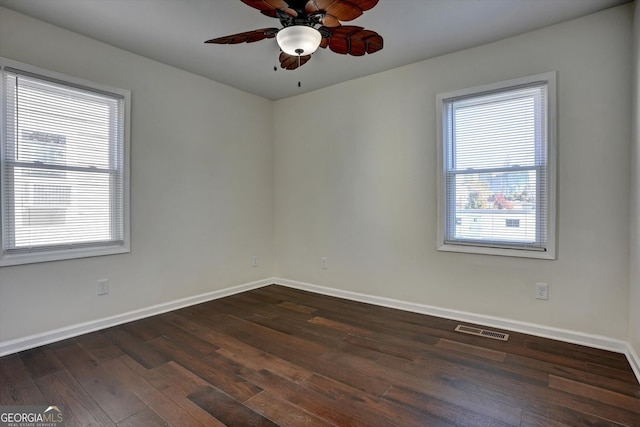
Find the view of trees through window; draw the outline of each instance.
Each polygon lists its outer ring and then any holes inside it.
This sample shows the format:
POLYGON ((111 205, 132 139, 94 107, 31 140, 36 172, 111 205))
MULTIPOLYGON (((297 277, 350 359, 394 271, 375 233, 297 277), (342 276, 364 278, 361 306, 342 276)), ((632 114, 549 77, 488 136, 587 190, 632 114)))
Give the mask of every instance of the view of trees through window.
POLYGON ((487 173, 481 174, 470 173, 457 176, 455 189, 456 197, 456 237, 470 239, 486 239, 490 237, 497 239, 517 241, 521 242, 534 241, 536 236, 536 171, 519 171, 517 172, 487 173))

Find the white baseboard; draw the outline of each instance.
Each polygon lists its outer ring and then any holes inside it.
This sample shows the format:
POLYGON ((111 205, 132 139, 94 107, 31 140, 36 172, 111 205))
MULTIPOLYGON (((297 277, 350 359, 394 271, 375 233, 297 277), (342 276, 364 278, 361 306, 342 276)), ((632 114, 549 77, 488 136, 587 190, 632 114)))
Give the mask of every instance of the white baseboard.
POLYGON ((325 295, 418 313, 522 333, 611 351, 625 354, 636 376, 640 382, 640 359, 629 343, 612 338, 508 319, 437 307, 327 287, 281 278, 269 278, 160 304, 116 315, 53 330, 9 341, 0 342, 0 357, 106 328, 175 310, 273 284, 275 284, 325 295))
POLYGON ((607 350, 628 355, 631 349, 627 342, 603 336, 590 334, 508 319, 467 312, 408 302, 404 301, 315 285, 297 281, 279 278, 274 278, 274 283, 289 287, 321 294, 412 312, 481 325, 516 332, 607 350))
POLYGON ((184 298, 112 316, 65 327, 9 341, 0 342, 0 356, 16 353, 21 351, 95 331, 174 310, 224 297, 258 288, 274 283, 274 279, 264 279, 198 295, 184 298))
POLYGON ((626 353, 625 353, 630 364, 639 382, 640 382, 640 358, 633 348, 629 343, 628 346, 626 353))

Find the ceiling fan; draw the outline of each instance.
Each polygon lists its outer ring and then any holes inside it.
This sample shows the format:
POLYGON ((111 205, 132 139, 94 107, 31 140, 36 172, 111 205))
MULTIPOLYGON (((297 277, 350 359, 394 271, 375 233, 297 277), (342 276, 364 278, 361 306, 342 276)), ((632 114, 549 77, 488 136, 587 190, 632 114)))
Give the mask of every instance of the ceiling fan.
POLYGON ((377 52, 383 48, 383 39, 377 32, 357 26, 342 25, 340 21, 351 21, 376 5, 379 0, 240 0, 246 4, 261 11, 262 14, 279 19, 283 28, 263 28, 208 40, 204 43, 227 44, 250 43, 269 38, 275 38, 281 50, 279 58, 281 67, 288 70, 293 70, 307 63, 318 47, 328 48, 336 53, 360 56, 377 52))

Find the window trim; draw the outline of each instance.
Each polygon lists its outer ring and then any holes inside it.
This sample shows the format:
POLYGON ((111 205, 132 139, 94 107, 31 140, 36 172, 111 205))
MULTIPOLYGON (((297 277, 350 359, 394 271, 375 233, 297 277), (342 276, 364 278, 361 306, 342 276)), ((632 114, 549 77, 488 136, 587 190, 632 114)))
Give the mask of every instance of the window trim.
POLYGON ((6 58, 0 56, 0 71, 8 68, 67 86, 72 87, 87 89, 95 92, 109 94, 121 97, 123 101, 123 171, 123 243, 119 245, 111 245, 84 247, 81 246, 70 248, 18 253, 8 253, 8 248, 4 247, 4 228, 2 215, 6 189, 2 181, 5 176, 5 167, 4 150, 6 142, 5 131, 7 124, 4 99, 4 81, 0 78, 0 267, 25 264, 82 258, 107 255, 127 253, 131 252, 130 245, 130 128, 131 94, 129 90, 121 89, 45 69, 6 58))
POLYGON ((557 100, 556 71, 543 73, 489 84, 441 93, 436 96, 437 144, 437 250, 441 251, 543 259, 556 260, 556 253, 557 191, 556 193, 557 161, 556 128, 557 120, 557 100), (547 242, 545 250, 534 250, 523 248, 502 247, 481 242, 469 244, 461 244, 445 242, 446 210, 445 174, 446 150, 446 145, 444 128, 446 124, 445 102, 458 97, 478 96, 533 84, 546 81, 547 87, 547 180, 546 184, 547 198, 546 208, 547 230, 547 242))

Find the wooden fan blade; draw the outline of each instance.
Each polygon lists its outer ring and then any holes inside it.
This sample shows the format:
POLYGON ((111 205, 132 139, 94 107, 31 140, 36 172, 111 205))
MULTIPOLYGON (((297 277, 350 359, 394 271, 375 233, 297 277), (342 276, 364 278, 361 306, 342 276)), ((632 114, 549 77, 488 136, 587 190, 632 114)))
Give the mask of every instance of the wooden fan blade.
POLYGON ((307 63, 311 59, 311 55, 300 56, 300 57, 294 55, 290 55, 284 52, 281 52, 279 57, 280 65, 281 63, 281 68, 289 70, 293 70, 307 63))
POLYGON ((376 6, 379 0, 348 0, 352 3, 361 9, 363 12, 371 9, 375 6, 376 6))
POLYGON ((342 26, 340 22, 337 18, 332 15, 328 14, 326 14, 322 19, 320 22, 323 25, 327 27, 337 27, 342 26))
POLYGON ((221 37, 205 41, 205 43, 226 44, 250 43, 265 39, 266 38, 271 38, 275 37, 279 29, 275 28, 265 28, 221 37))
POLYGON ((367 53, 369 54, 377 52, 383 48, 383 38, 377 33, 371 30, 364 29, 363 27, 353 26, 341 26, 341 27, 329 29, 331 36, 328 43, 331 50, 336 53, 343 54, 347 54, 355 56, 361 56, 367 53))
POLYGON ((280 10, 285 13, 293 17, 297 17, 298 13, 294 9, 290 8, 288 3, 283 0, 240 0, 249 6, 259 10, 267 16, 277 17, 276 10, 280 10))
POLYGON ((322 24, 329 27, 336 27, 335 21, 349 21, 355 19, 360 16, 363 12, 372 8, 377 4, 378 0, 309 0, 305 6, 305 11, 309 14, 322 11, 326 13, 325 19, 323 20, 322 24))
POLYGON ((261 15, 262 14, 269 17, 275 18, 279 18, 278 14, 278 10, 274 10, 276 9, 272 10, 265 10, 261 11, 261 15))

